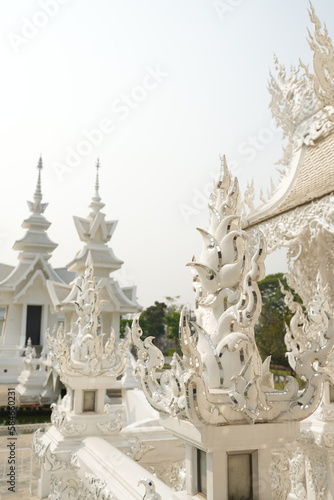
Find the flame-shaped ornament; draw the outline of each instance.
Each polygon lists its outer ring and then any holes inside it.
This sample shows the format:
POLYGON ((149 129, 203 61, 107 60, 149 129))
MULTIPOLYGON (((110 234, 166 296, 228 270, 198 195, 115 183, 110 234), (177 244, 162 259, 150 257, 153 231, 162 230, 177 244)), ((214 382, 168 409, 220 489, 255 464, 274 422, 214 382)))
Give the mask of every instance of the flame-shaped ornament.
POLYGON ((109 338, 105 341, 105 334, 99 332, 100 328, 99 317, 102 302, 100 298, 99 288, 95 280, 92 259, 90 253, 87 259, 85 272, 78 287, 78 296, 74 304, 78 315, 77 326, 78 332, 65 332, 62 325, 51 333, 47 330, 46 337, 51 359, 55 369, 59 374, 96 376, 101 375, 116 377, 123 373, 126 365, 126 352, 129 348, 131 337, 130 327, 126 327, 126 336, 116 346, 114 329, 111 329, 109 338))
POLYGON ((187 418, 197 426, 236 424, 304 419, 314 411, 320 402, 324 382, 330 379, 324 368, 334 345, 333 319, 329 319, 327 332, 320 328, 306 351, 296 351, 295 365, 297 374, 307 381, 305 389, 300 392, 297 380, 290 376, 284 390, 275 390, 269 369, 270 357, 263 364, 255 342, 254 327, 261 311, 262 303, 257 281, 264 276, 265 241, 260 233, 257 250, 251 257, 247 237, 241 226, 238 182, 231 177, 224 157, 222 164, 209 205, 210 213, 210 225, 208 231, 199 230, 203 240, 202 254, 199 261, 194 260, 189 264, 193 271, 196 296, 196 323, 188 322, 186 310, 181 313, 180 326, 180 339, 183 357, 174 356, 173 369, 163 371, 159 382, 155 371, 163 369, 164 361, 162 353, 152 342, 152 336, 142 341, 138 315, 133 323, 132 330, 133 343, 138 350, 138 368, 144 392, 151 405, 161 413, 187 418))

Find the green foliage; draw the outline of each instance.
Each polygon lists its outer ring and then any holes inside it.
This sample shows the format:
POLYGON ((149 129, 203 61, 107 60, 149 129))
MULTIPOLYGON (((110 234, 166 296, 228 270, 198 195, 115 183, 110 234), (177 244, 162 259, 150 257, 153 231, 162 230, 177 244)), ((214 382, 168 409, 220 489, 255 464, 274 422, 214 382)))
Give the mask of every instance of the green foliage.
POLYGON ((120 320, 120 338, 124 338, 125 332, 125 328, 127 324, 130 328, 131 326, 131 320, 122 318, 120 320))
POLYGON ((255 327, 255 333, 257 345, 261 356, 263 360, 270 355, 272 356, 271 361, 273 365, 280 365, 289 367, 287 359, 285 355, 286 351, 286 346, 284 342, 285 330, 285 324, 289 324, 292 314, 285 304, 283 295, 280 289, 279 281, 282 283, 285 289, 289 288, 283 274, 277 273, 265 277, 265 279, 258 283, 262 298, 263 304, 262 311, 258 321, 255 327))
POLYGON ((165 316, 165 322, 167 326, 168 334, 168 338, 174 340, 175 344, 176 344, 175 347, 177 347, 179 342, 179 330, 180 312, 176 311, 172 311, 171 313, 165 316))
POLYGON ((140 324, 143 331, 144 337, 150 336, 159 338, 161 336, 165 334, 165 323, 164 319, 166 314, 167 306, 164 302, 155 301, 154 305, 149 307, 145 310, 143 312, 140 318, 140 324))
POLYGON ((179 343, 179 330, 180 314, 183 306, 179 304, 179 300, 180 296, 172 297, 168 296, 164 298, 166 298, 167 306, 167 313, 165 317, 165 321, 167 329, 169 339, 173 340, 174 344, 174 349, 178 349, 180 344, 179 343))
POLYGON ((178 302, 179 296, 175 297, 166 297, 166 302, 161 302, 155 301, 154 305, 150 306, 142 312, 140 319, 140 323, 143 333, 142 339, 150 336, 155 337, 154 344, 164 352, 168 352, 172 348, 173 351, 179 347, 179 327, 180 311, 182 307, 178 302))

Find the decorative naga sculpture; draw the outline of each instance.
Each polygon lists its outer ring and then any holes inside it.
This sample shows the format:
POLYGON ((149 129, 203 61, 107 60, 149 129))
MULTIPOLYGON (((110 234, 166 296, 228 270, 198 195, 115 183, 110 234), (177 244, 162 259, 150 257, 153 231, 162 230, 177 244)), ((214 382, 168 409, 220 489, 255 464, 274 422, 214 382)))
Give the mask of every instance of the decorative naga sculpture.
POLYGON ((209 204, 210 222, 209 231, 199 230, 203 240, 203 247, 199 261, 194 260, 188 265, 193 269, 196 298, 196 322, 188 322, 186 309, 182 312, 180 324, 180 338, 183 357, 175 356, 172 370, 164 370, 158 382, 155 371, 163 369, 164 358, 161 352, 152 342, 152 336, 142 340, 138 315, 133 323, 132 330, 133 342, 138 351, 138 367, 143 389, 150 404, 159 412, 188 419, 197 426, 236 424, 262 422, 299 421, 312 414, 320 402, 324 382, 331 379, 324 368, 334 345, 333 319, 329 318, 327 332, 320 328, 313 337, 306 350, 295 350, 295 368, 297 375, 306 381, 306 386, 301 392, 296 378, 290 376, 284 390, 275 390, 269 369, 270 357, 262 363, 255 341, 254 326, 261 311, 261 298, 257 283, 264 275, 265 241, 259 232, 257 250, 251 255, 247 234, 241 228, 238 181, 231 177, 224 158, 209 204))

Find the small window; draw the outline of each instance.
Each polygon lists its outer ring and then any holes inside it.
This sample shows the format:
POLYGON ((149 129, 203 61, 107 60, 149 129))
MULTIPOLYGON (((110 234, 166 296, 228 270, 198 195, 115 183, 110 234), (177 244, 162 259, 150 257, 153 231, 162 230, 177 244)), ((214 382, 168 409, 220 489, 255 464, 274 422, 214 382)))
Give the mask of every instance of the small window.
POLYGON ((5 329, 6 320, 7 314, 7 306, 0 306, 0 337, 4 335, 5 329))
POLYGON ((88 412, 95 411, 95 397, 96 391, 84 391, 83 394, 83 412, 88 412))
POLYGON ((252 485, 252 453, 242 453, 240 454, 234 454, 228 455, 228 500, 253 500, 252 485))
POLYGON ((206 452, 202 450, 198 449, 197 452, 197 487, 198 493, 201 493, 206 496, 207 494, 207 461, 206 452))
POLYGON ((329 386, 329 399, 330 403, 334 403, 334 387, 331 383, 329 386))

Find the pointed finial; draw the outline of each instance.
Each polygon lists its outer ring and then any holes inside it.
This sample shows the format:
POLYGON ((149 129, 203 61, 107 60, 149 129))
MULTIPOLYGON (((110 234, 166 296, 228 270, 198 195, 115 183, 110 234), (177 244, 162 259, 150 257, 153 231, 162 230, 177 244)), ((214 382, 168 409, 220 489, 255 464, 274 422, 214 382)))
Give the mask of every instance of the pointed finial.
MULTIPOLYGON (((95 193, 93 199, 92 197, 93 202, 98 202, 98 204, 101 200, 101 198, 99 192, 99 169, 101 168, 99 158, 97 158, 96 166, 96 170, 95 189, 95 193)), ((101 208, 100 206, 99 208, 101 208)))
POLYGON ((100 163, 99 158, 97 158, 96 165, 95 191, 93 198, 92 196, 92 201, 90 205, 89 206, 92 210, 88 217, 90 217, 94 218, 99 211, 104 207, 104 203, 102 203, 101 198, 99 192, 99 170, 101 167, 100 163))
POLYGON ((230 182, 231 177, 228 169, 227 164, 226 156, 224 155, 220 155, 220 162, 221 162, 217 178, 216 179, 216 187, 219 189, 228 187, 230 182))
POLYGON ((38 175, 37 182, 33 198, 35 198, 33 202, 28 201, 29 210, 34 214, 39 215, 43 214, 45 210, 48 205, 47 203, 42 203, 42 199, 41 178, 41 172, 43 168, 43 165, 42 158, 40 155, 39 160, 37 166, 38 171, 38 175))
POLYGON ((95 187, 96 195, 99 196, 99 171, 100 165, 99 158, 97 158, 96 167, 96 178, 95 187))
POLYGON ((43 167, 42 157, 40 156, 37 167, 38 171, 38 176, 36 188, 34 195, 34 199, 39 202, 42 198, 41 183, 41 171, 43 167))

